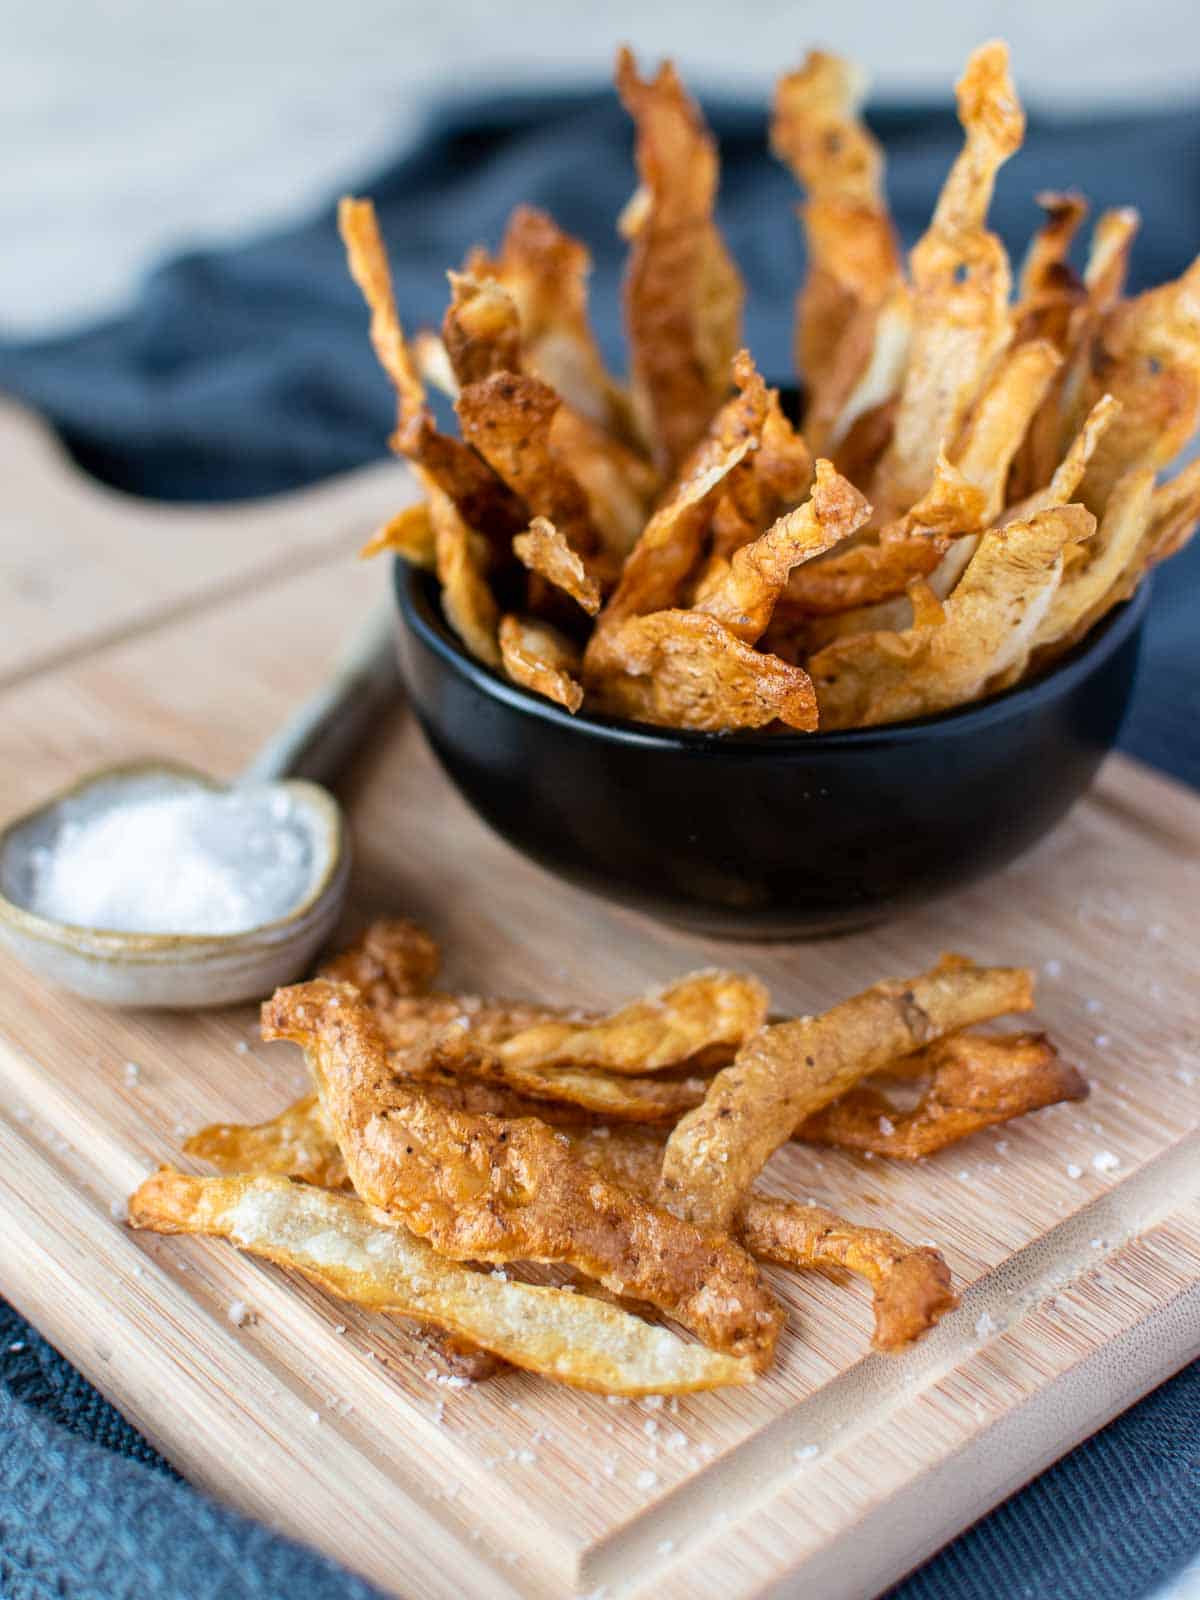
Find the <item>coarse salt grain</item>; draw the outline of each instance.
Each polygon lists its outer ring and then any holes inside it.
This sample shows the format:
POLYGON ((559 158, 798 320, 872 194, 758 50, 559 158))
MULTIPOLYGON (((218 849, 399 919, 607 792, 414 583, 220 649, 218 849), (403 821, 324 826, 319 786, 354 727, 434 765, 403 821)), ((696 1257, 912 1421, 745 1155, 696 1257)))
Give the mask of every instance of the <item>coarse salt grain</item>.
POLYGON ((244 1040, 237 1040, 234 1047, 237 1054, 242 1055, 248 1054, 249 1050, 249 1044, 244 1040))
POLYGON ((895 1133, 895 1124, 885 1115, 880 1115, 878 1122, 878 1127, 881 1134, 889 1137, 895 1133))
POLYGON ((1103 1150, 1096 1153, 1092 1159, 1092 1166, 1098 1172, 1105 1173, 1117 1170, 1120 1166, 1120 1158, 1110 1151, 1103 1150))
POLYGON ((646 1469, 639 1473, 635 1481, 635 1487, 640 1490, 646 1491, 655 1487, 658 1482, 657 1474, 651 1470, 646 1469))
POLYGON ((1043 968, 1046 975, 1052 979, 1056 979, 1061 976, 1063 970, 1063 966, 1061 961, 1057 959, 1052 959, 1045 962, 1043 968))
POLYGON ((657 1553, 661 1556, 669 1555, 675 1548, 675 1541, 672 1539, 664 1539, 657 1544, 656 1549, 657 1553))
POLYGON ((794 1456, 797 1461, 805 1461, 815 1458, 819 1453, 819 1445, 810 1443, 795 1449, 794 1456))
POLYGON ((216 934, 242 932, 282 918, 303 899, 319 866, 313 827, 290 797, 258 787, 221 793, 181 786, 177 780, 152 778, 124 784, 125 792, 98 809, 94 796, 64 803, 54 842, 33 861, 29 910, 66 924, 140 933, 216 934))
POLYGON ((230 1303, 226 1313, 228 1321, 236 1327, 244 1327, 251 1319, 251 1312, 245 1303, 239 1299, 230 1303))
POLYGON ((989 1313, 985 1311, 977 1319, 974 1326, 976 1337, 982 1340, 998 1331, 999 1326, 989 1313))
POLYGON ((110 1204, 109 1209, 112 1219, 119 1223, 126 1223, 129 1219, 128 1205, 124 1199, 114 1199, 110 1204))
POLYGON ((137 1063, 130 1061, 125 1061, 123 1068, 123 1075, 125 1083, 129 1086, 134 1086, 138 1083, 140 1075, 140 1069, 137 1063))
POLYGON ((1082 1177, 1083 1173, 1082 1167, 1075 1163, 1068 1163, 1065 1170, 1067 1174, 1071 1179, 1076 1180, 1082 1177))

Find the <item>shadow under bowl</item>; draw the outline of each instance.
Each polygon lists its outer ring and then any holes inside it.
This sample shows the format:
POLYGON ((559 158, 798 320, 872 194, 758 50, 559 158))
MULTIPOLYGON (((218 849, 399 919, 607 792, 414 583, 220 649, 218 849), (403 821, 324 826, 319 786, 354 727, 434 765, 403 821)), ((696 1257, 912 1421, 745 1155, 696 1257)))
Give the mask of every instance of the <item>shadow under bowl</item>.
POLYGON ((812 938, 875 924, 1004 867, 1052 828, 1087 787, 1118 734, 1132 693, 1149 593, 1147 582, 1046 675, 973 706, 901 724, 820 734, 708 734, 661 729, 586 713, 574 715, 509 682, 464 653, 443 619, 435 578, 397 559, 398 648, 412 706, 439 761, 471 805, 506 840, 545 868, 608 899, 707 935, 755 939, 812 938))

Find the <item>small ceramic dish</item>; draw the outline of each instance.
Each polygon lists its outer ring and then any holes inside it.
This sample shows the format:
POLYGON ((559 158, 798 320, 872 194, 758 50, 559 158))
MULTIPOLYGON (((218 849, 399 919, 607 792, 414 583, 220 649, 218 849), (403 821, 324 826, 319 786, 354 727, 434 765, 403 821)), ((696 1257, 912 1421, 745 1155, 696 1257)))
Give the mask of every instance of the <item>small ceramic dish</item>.
POLYGON ((231 1004, 260 997, 304 971, 331 934, 345 897, 349 871, 349 847, 341 812, 332 797, 317 784, 293 779, 277 784, 303 816, 310 843, 307 883, 301 899, 285 917, 244 932, 202 935, 144 934, 80 927, 47 919, 30 909, 34 851, 50 846, 65 815, 110 805, 118 791, 131 798, 147 784, 214 791, 222 787, 196 771, 169 763, 138 763, 93 773, 0 831, 0 938, 30 970, 79 994, 111 1005, 197 1007, 231 1004))
POLYGON ((1046 675, 977 704, 940 715, 883 727, 812 734, 706 734, 658 728, 581 712, 575 716, 498 675, 465 653, 443 619, 436 579, 396 560, 400 658, 411 702, 442 765, 478 814, 512 844, 546 868, 603 896, 703 933, 738 938, 810 937, 863 927, 935 898, 1005 865, 1050 830, 1087 787, 1118 734, 1133 688, 1150 586, 1113 612, 1046 675))

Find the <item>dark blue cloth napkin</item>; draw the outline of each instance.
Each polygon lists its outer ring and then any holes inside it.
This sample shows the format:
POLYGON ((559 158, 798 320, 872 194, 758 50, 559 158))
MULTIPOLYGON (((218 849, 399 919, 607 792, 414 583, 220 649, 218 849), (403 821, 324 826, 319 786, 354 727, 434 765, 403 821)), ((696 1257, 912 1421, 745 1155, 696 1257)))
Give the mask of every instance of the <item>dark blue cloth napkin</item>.
MULTIPOLYGON (((102 479, 139 495, 206 500, 267 494, 313 481, 381 454, 393 401, 366 346, 363 305, 345 272, 329 206, 308 224, 228 250, 187 252, 150 273, 129 312, 97 327, 51 341, 0 344, 0 387, 47 414, 81 464, 102 479)), ((324 1561, 191 1492, 112 1408, 11 1310, 0 1304, 0 1600, 206 1600, 211 1597, 368 1597, 367 1588, 324 1561)), ((596 261, 593 301, 605 348, 620 366, 618 287, 621 253, 612 225, 631 188, 629 127, 608 91, 456 101, 435 113, 409 155, 355 186, 376 199, 393 254, 401 312, 410 329, 441 318, 447 268, 476 240, 496 243, 511 206, 524 199, 544 206, 590 245, 596 261)), ((1134 1600, 1200 1550, 1200 1367, 1193 1366, 1040 1477, 893 1592, 893 1600, 994 1600, 1001 1597, 1134 1600)), ((1019 252, 1038 218, 1031 197, 1040 188, 1081 187, 1099 207, 1136 201, 1145 219, 1131 280, 1135 289, 1179 273, 1200 246, 1200 112, 1032 125, 1025 149, 1002 173, 993 218, 1012 251, 1019 252)), ((762 111, 718 102, 707 107, 723 149, 722 222, 749 285, 747 340, 769 377, 789 376, 791 301, 803 262, 790 179, 767 158, 762 111)), ((1189 783, 1200 784, 1200 544, 1159 574, 1140 685, 1123 745, 1189 783)), ((887 110, 872 120, 887 143, 892 204, 907 242, 920 232, 960 134, 948 112, 915 108, 887 110)))

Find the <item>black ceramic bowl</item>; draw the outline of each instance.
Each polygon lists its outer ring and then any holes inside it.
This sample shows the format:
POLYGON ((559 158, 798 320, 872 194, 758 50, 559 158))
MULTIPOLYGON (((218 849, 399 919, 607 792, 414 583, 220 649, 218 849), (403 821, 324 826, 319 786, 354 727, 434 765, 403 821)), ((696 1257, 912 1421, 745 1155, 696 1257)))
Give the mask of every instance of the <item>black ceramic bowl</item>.
POLYGON ((435 580, 396 560, 400 658, 413 705, 436 755, 470 803, 507 840, 546 868, 605 897, 702 932, 748 939, 823 935, 875 923, 1003 866, 1049 831, 1085 789, 1118 733, 1131 695, 1148 597, 1146 584, 1046 676, 976 706, 891 726, 808 735, 717 735, 658 729, 592 714, 573 715, 502 678, 464 653, 443 619, 435 580))

